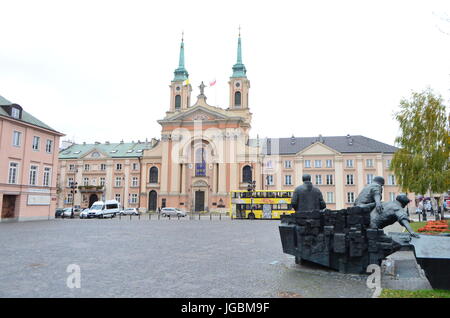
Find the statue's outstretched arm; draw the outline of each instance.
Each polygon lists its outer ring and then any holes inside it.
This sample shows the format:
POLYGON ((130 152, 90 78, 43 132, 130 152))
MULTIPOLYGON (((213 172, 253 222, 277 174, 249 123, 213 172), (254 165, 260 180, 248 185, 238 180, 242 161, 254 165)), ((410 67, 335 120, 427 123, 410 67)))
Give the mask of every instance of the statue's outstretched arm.
POLYGON ((413 229, 411 227, 409 223, 406 219, 403 219, 398 222, 403 225, 410 234, 412 236, 418 238, 420 237, 419 234, 415 233, 413 229))

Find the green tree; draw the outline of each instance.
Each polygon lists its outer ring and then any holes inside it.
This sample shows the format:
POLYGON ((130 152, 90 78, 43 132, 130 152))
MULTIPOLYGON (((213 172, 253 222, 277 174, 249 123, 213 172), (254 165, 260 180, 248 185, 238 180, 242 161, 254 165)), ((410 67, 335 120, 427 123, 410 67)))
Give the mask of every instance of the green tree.
POLYGON ((398 183, 404 192, 413 192, 420 194, 442 193, 450 189, 450 150, 449 117, 446 112, 446 108, 440 95, 435 95, 432 90, 429 88, 421 92, 413 92, 410 100, 402 99, 400 103, 400 110, 395 114, 395 118, 400 124, 400 135, 395 139, 396 144, 400 149, 394 154, 391 165, 398 183))

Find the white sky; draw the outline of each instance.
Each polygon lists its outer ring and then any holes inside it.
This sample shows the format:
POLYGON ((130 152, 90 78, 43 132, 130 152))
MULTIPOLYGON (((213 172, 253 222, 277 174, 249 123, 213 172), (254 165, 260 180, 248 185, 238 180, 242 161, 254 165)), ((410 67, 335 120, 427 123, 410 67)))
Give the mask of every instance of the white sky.
POLYGON ((412 90, 422 90, 429 86, 442 95, 448 106, 450 83, 450 23, 440 19, 450 14, 450 1, 284 1, 212 1, 110 1, 41 1, 0 0, 0 95, 22 106, 27 111, 76 142, 134 141, 160 137, 161 126, 155 121, 163 118, 169 107, 169 85, 178 62, 181 31, 185 33, 185 62, 193 88, 192 103, 199 93, 198 84, 217 78, 216 86, 204 89, 210 104, 228 108, 228 82, 236 56, 238 25, 242 27, 243 59, 251 85, 250 106, 253 116, 251 137, 268 137, 357 135, 361 134, 393 145, 399 128, 393 116, 402 97, 409 97, 412 90))

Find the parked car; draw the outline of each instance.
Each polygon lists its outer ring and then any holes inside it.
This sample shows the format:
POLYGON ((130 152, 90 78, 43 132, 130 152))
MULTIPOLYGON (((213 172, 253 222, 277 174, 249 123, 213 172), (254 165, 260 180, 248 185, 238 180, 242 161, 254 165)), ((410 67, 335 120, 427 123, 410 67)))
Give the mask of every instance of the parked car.
POLYGON ((113 218, 116 214, 120 212, 119 206, 119 202, 116 200, 106 200, 105 202, 101 201, 95 201, 89 210, 87 216, 90 217, 105 218, 109 217, 113 218))
POLYGON ((84 218, 88 218, 88 214, 89 210, 88 208, 84 209, 83 209, 80 214, 80 218, 82 219, 84 218))
POLYGON ((161 214, 163 217, 170 216, 181 217, 185 217, 187 213, 179 209, 175 208, 166 207, 161 209, 161 214))
POLYGON ((120 214, 123 215, 138 215, 140 214, 137 208, 127 208, 125 209, 120 211, 120 214))
POLYGON ((62 214, 63 219, 64 218, 68 217, 72 218, 80 215, 81 211, 81 209, 77 208, 65 208, 62 214))
POLYGON ((57 208, 55 211, 55 218, 60 217, 61 217, 64 211, 64 209, 62 208, 57 208))

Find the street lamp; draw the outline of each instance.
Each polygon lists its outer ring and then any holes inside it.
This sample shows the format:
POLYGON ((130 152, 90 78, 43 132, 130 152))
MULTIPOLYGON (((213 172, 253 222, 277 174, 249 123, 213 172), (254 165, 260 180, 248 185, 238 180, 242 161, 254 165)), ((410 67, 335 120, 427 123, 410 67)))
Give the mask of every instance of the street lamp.
POLYGON ((70 186, 71 191, 69 192, 72 193, 72 207, 71 218, 75 217, 74 216, 74 203, 75 195, 77 192, 76 188, 77 188, 78 183, 76 182, 71 182, 69 188, 70 186))

